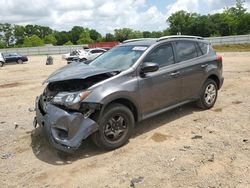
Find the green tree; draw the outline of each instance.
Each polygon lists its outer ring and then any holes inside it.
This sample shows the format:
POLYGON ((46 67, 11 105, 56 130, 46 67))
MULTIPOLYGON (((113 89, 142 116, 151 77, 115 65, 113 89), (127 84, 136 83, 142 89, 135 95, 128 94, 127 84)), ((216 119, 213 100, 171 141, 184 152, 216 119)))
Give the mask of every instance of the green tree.
POLYGON ((41 38, 36 35, 32 35, 31 37, 25 37, 24 40, 23 47, 36 47, 43 46, 44 44, 43 40, 41 38))
POLYGON ((4 24, 0 24, 0 39, 5 45, 5 47, 12 47, 10 46, 14 44, 15 37, 14 39, 14 27, 10 24, 6 23, 4 24))
POLYGON ((244 7, 244 3, 245 1, 240 0, 236 0, 236 5, 230 8, 225 8, 224 13, 232 15, 238 18, 239 18, 244 15, 247 11, 248 10, 244 7))
POLYGON ((117 41, 122 42, 125 40, 131 39, 133 37, 131 37, 133 30, 128 28, 124 28, 122 29, 117 29, 115 30, 115 34, 114 34, 117 41))
POLYGON ((69 31, 71 37, 70 37, 72 42, 75 44, 77 44, 78 39, 79 40, 82 33, 83 32, 86 30, 82 27, 80 26, 75 26, 71 29, 70 33, 69 31))
POLYGON ((78 41, 77 40, 77 44, 89 44, 94 42, 90 37, 90 33, 88 29, 84 29, 86 30, 82 32, 78 41))
POLYGON ((159 31, 158 32, 154 31, 151 33, 151 38, 159 38, 163 36, 163 33, 159 31))
POLYGON ((52 34, 48 34, 50 35, 46 35, 43 40, 44 40, 44 43, 47 44, 51 44, 56 45, 57 41, 54 35, 52 34))
POLYGON ((195 26, 195 24, 199 15, 195 13, 189 13, 185 11, 181 10, 183 11, 179 11, 171 15, 167 20, 170 26, 170 33, 173 34, 179 34, 177 33, 188 35, 192 34, 193 29, 195 26))
POLYGON ((41 38, 44 38, 45 36, 53 33, 53 30, 50 28, 45 26, 33 25, 26 25, 24 29, 25 29, 25 35, 29 37, 33 36, 31 35, 36 35, 41 38))
POLYGON ((246 34, 250 34, 250 13, 246 13, 240 17, 242 18, 238 20, 238 23, 237 34, 241 35, 246 34))
POLYGON ((3 43, 0 39, 0 49, 3 48, 5 48, 6 47, 4 41, 3 43))
POLYGON ((139 31, 135 31, 129 28, 123 28, 121 29, 116 29, 115 32, 115 39, 118 41, 123 42, 125 40, 136 38, 143 38, 143 33, 139 31))
POLYGON ((94 41, 100 41, 102 39, 102 35, 100 33, 93 29, 91 29, 90 32, 90 38, 94 41))
POLYGON ((105 41, 110 42, 115 41, 115 36, 113 34, 109 33, 107 33, 105 37, 105 41))
POLYGON ((14 27, 14 36, 16 40, 16 45, 22 45, 24 40, 25 34, 25 28, 24 26, 16 25, 14 27))
POLYGON ((143 31, 142 35, 143 33, 143 38, 151 38, 151 32, 147 31, 143 31))
POLYGON ((74 44, 70 41, 68 41, 63 45, 72 45, 74 44))
POLYGON ((167 36, 171 35, 171 33, 170 28, 168 28, 163 31, 163 36, 167 36))
POLYGON ((62 32, 55 32, 55 37, 57 41, 57 45, 63 45, 67 42, 70 41, 71 36, 70 38, 70 33, 65 31, 60 31, 62 32))

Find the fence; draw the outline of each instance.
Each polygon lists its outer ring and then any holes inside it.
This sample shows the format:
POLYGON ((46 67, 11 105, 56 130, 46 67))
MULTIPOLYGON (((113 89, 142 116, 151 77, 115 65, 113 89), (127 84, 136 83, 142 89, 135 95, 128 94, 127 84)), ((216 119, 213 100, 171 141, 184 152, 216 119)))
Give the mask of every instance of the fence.
POLYGON ((16 48, 0 49, 0 52, 5 53, 19 53, 23 55, 50 55, 61 54, 68 53, 74 50, 81 49, 83 49, 84 46, 89 46, 87 45, 68 45, 66 46, 52 46, 38 47, 20 48, 16 48))
POLYGON ((204 38, 209 41, 211 41, 209 42, 213 45, 217 45, 232 44, 239 44, 250 43, 250 35, 239 35, 235 36, 231 36, 221 37, 216 37, 204 38))
MULTIPOLYGON (((68 53, 74 50, 83 48, 83 46, 89 46, 87 45, 70 45, 68 46, 50 46, 40 47, 20 48, 16 48, 0 49, 0 52, 7 53, 12 53, 14 52, 19 53, 25 55, 51 55, 68 53)), ((210 41, 212 45, 232 44, 237 44, 250 43, 250 35, 240 35, 236 36, 216 37, 204 38, 209 41, 210 41)))

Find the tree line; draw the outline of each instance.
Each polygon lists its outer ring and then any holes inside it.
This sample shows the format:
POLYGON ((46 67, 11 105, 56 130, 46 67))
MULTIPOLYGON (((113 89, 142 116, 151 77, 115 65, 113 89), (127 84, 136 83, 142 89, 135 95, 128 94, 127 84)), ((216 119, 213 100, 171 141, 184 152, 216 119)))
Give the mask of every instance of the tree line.
POLYGON ((0 22, 0 48, 19 47, 31 47, 42 46, 46 44, 59 45, 88 44, 98 42, 122 41, 134 38, 158 38, 162 36, 179 34, 188 35, 195 35, 204 37, 237 35, 246 34, 250 34, 250 14, 244 6, 244 1, 240 0, 236 0, 235 6, 229 8, 225 8, 223 12, 214 14, 202 15, 195 13, 191 13, 184 11, 178 11, 167 18, 166 22, 168 23, 169 27, 163 31, 137 31, 129 28, 115 29, 113 33, 108 33, 103 36, 97 31, 94 29, 85 28, 81 26, 75 26, 69 31, 57 31, 50 28, 51 27, 36 25, 28 25, 24 26, 20 25, 14 25, 6 23, 2 24, 0 22))

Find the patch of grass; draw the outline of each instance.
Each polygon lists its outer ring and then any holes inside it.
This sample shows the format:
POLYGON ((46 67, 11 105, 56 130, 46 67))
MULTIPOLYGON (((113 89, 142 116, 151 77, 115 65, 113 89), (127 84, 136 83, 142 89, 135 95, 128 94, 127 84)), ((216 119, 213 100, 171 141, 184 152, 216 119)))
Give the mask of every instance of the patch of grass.
POLYGON ((227 45, 213 45, 213 48, 216 50, 214 51, 223 52, 250 52, 250 44, 231 44, 227 45))

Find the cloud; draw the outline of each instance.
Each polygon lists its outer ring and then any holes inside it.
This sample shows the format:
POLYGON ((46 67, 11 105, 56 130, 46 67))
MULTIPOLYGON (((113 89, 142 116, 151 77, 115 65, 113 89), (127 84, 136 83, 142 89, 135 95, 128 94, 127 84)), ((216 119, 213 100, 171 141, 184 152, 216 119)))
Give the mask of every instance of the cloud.
POLYGON ((62 30, 69 30, 75 25, 81 25, 81 26, 94 28, 103 33, 110 32, 117 28, 130 27, 139 30, 148 30, 152 31, 166 28, 167 26, 165 22, 166 16, 162 13, 154 6, 146 7, 146 0, 125 0, 121 1, 115 0, 77 0, 77 1, 61 0, 0 0, 0 13, 1 11, 0 23, 6 22, 14 24, 36 24, 47 25, 55 29, 62 30))

